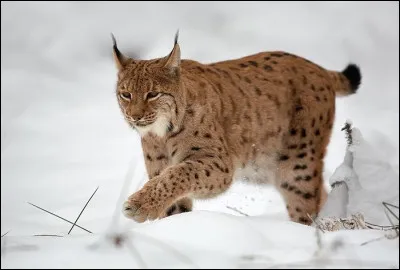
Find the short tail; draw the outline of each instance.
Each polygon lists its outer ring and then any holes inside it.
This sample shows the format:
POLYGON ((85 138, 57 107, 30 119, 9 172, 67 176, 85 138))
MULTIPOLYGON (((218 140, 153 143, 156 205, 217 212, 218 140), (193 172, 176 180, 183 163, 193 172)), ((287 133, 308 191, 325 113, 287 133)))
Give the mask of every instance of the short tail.
POLYGON ((351 95, 356 93, 361 83, 361 78, 362 78, 360 69, 357 65, 353 64, 349 64, 343 71, 339 72, 330 72, 330 74, 333 80, 333 82, 337 96, 344 96, 351 95))

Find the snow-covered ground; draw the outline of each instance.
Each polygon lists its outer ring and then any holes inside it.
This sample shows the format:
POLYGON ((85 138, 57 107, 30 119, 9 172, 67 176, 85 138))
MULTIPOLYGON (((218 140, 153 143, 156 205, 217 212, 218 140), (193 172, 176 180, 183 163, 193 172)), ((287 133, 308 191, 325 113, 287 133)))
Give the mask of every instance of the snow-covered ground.
POLYGON ((1 11, 1 234, 9 232, 2 240, 2 268, 29 267, 33 268, 68 267, 132 268, 141 264, 132 250, 115 248, 101 240, 107 230, 131 231, 132 237, 128 242, 140 253, 147 266, 154 267, 308 267, 320 264, 337 267, 399 267, 399 240, 382 240, 360 245, 367 241, 381 237, 384 233, 376 231, 341 231, 322 235, 322 255, 314 256, 318 249, 314 229, 289 222, 284 205, 278 193, 269 187, 255 187, 238 183, 226 194, 217 199, 196 203, 194 212, 146 224, 136 224, 119 216, 119 225, 110 225, 120 196, 128 168, 133 170, 133 182, 123 196, 129 196, 144 180, 142 154, 138 135, 127 126, 121 115, 114 94, 116 71, 112 61, 110 31, 116 36, 121 51, 146 59, 165 55, 170 51, 175 31, 179 28, 182 57, 207 62, 235 58, 265 50, 285 50, 308 58, 327 68, 342 70, 350 60, 360 65, 363 75, 363 83, 357 95, 337 100, 337 112, 333 135, 329 147, 324 174, 326 182, 343 159, 347 143, 340 129, 349 117, 361 131, 365 139, 379 148, 387 160, 399 172, 399 7, 397 2, 290 2, 198 2, 82 2, 1 2, 1 11), (27 202, 36 204, 73 222, 97 186, 98 190, 77 223, 95 234, 90 234, 76 227, 66 236, 70 228, 69 224, 31 206, 27 202), (234 207, 254 217, 244 217, 227 207, 234 207), (35 234, 58 234, 66 237, 39 237, 35 234), (97 248, 88 248, 94 243, 100 243, 97 248))

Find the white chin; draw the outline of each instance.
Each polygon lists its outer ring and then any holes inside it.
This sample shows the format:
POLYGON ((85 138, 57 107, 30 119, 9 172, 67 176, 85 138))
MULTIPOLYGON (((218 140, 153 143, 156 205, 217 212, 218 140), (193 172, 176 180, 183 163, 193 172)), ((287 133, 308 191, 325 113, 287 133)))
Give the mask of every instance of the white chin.
POLYGON ((145 136, 149 133, 151 133, 160 137, 164 137, 167 131, 169 125, 169 121, 166 117, 160 116, 162 117, 158 117, 156 121, 153 123, 149 125, 145 126, 136 126, 136 128, 138 131, 141 137, 143 137, 145 136))

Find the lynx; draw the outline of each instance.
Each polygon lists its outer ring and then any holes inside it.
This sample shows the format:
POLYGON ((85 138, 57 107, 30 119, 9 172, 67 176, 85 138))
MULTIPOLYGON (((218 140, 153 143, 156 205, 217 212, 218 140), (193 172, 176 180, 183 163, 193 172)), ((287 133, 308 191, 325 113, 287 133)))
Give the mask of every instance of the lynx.
POLYGON ((361 82, 361 74, 357 65, 350 64, 342 71, 330 71, 301 57, 282 51, 263 52, 237 59, 205 64, 192 60, 181 59, 177 33, 172 51, 165 57, 149 60, 132 59, 121 53, 113 35, 113 54, 118 73, 116 94, 120 108, 128 124, 140 134, 147 172, 150 180, 137 192, 130 196, 123 206, 125 216, 139 222, 156 219, 192 210, 192 200, 216 197, 227 190, 235 179, 247 179, 260 183, 269 183, 275 186, 284 199, 290 220, 304 224, 311 224, 308 215, 316 215, 328 196, 323 184, 323 161, 330 138, 335 115, 335 97, 355 94, 361 82))

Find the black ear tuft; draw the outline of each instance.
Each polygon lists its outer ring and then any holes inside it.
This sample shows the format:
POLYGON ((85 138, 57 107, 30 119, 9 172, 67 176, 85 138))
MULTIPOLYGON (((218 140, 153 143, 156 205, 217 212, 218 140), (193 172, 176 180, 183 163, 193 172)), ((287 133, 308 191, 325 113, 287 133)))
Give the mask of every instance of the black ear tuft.
POLYGON ((174 43, 174 47, 178 42, 179 32, 179 29, 178 29, 175 35, 174 43))

